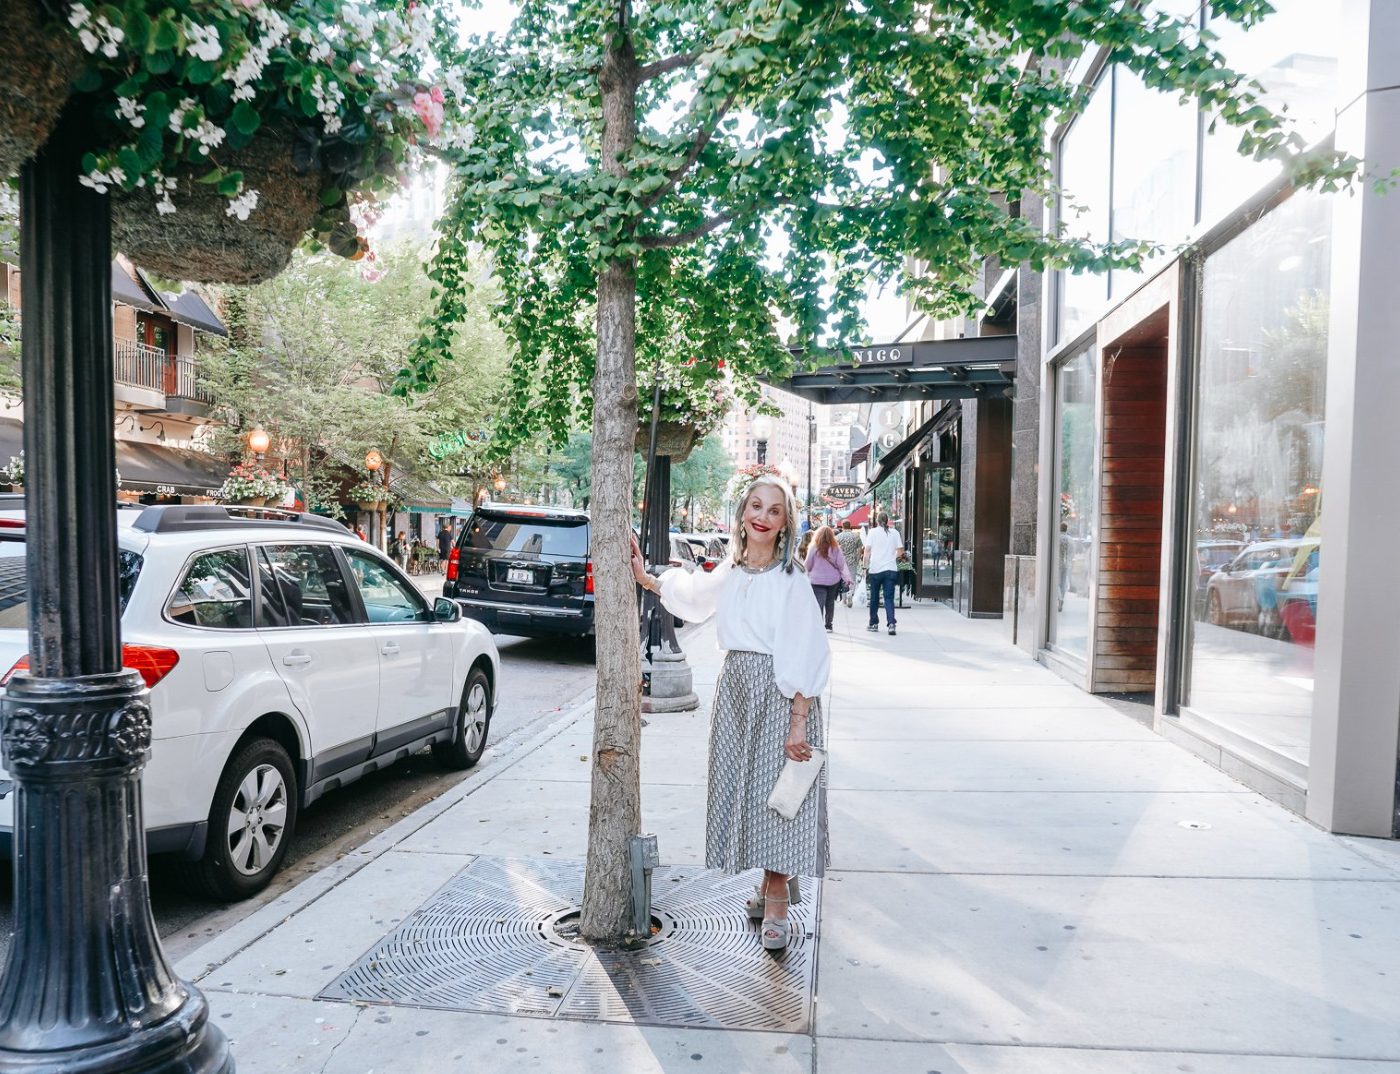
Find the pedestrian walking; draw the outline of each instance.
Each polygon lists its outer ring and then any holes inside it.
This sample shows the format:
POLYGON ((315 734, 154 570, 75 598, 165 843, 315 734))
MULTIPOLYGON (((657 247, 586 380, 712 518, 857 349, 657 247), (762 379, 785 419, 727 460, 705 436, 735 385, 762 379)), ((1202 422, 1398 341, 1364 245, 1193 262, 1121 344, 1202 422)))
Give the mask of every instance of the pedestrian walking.
POLYGON ((439 559, 439 568, 445 573, 454 542, 454 535, 451 522, 445 522, 439 529, 437 536, 437 543, 439 559))
POLYGON ((749 484, 741 497, 729 556, 710 573, 669 571, 660 580, 648 574, 635 538, 632 544, 632 566, 637 583, 658 594, 668 612, 693 622, 715 614, 719 647, 726 652, 714 700, 710 737, 705 861, 707 866, 731 873, 761 867, 764 879, 745 906, 750 917, 761 918, 760 941, 765 950, 783 951, 789 942, 788 903, 799 898, 797 875, 822 876, 827 862, 825 774, 822 770, 792 820, 767 805, 785 760, 808 761, 824 742, 819 696, 828 684, 830 648, 805 575, 796 558, 799 518, 789 483, 765 474, 749 484))
POLYGON ((854 584, 845 558, 836 540, 834 532, 829 526, 822 526, 817 532, 804 563, 809 581, 819 606, 822 610, 826 632, 832 632, 835 603, 844 587, 854 584))
POLYGON ((879 631, 878 604, 881 592, 884 599, 887 629, 890 635, 896 635, 896 621, 894 611, 894 594, 898 571, 898 556, 902 549, 902 541, 898 530, 890 526, 888 513, 882 512, 878 516, 876 526, 870 530, 865 551, 865 562, 869 587, 870 619, 867 630, 879 631))
POLYGON ((408 545, 404 531, 400 530, 391 541, 388 551, 391 558, 402 568, 407 569, 408 545))
POLYGON ((815 534, 812 530, 802 532, 798 546, 797 553, 797 559, 801 562, 805 562, 815 534))
POLYGON ((851 585, 846 589, 843 599, 848 608, 852 607, 860 577, 861 563, 864 544, 860 531, 854 529, 849 520, 842 520, 836 538, 837 543, 851 574, 851 585))

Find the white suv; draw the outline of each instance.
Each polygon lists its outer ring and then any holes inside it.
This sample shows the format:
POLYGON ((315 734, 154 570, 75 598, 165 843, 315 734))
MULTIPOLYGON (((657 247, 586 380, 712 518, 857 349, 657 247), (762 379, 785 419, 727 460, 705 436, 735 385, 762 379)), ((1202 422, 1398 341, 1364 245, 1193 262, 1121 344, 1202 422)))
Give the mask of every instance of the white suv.
MULTIPOLYGON (((462 619, 456 602, 440 599, 432 605, 393 562, 334 521, 307 514, 248 518, 220 506, 159 506, 119 513, 118 541, 124 665, 139 670, 150 687, 154 744, 142 784, 148 851, 174 853, 187 862, 188 877, 200 891, 225 901, 246 897, 266 886, 285 856, 298 811, 324 794, 431 744, 435 759, 451 768, 468 768, 481 757, 497 696, 500 660, 491 635, 479 623, 462 619)), ((11 520, 0 529, 0 669, 27 667, 26 595, 22 535, 11 520)), ((7 856, 12 845, 13 805, 7 774, 0 770, 0 848, 7 856)))

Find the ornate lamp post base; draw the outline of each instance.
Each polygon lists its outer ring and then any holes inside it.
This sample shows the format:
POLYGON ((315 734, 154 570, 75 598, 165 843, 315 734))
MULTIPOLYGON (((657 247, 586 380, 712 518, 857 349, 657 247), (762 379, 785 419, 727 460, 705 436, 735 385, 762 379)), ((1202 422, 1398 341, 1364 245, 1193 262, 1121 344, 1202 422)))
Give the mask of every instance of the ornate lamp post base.
POLYGON ((30 670, 9 680, 0 710, 0 749, 14 785, 15 930, 0 983, 0 1073, 42 1074, 233 1074, 227 1037, 208 1021, 208 1006, 199 991, 177 978, 163 953, 150 909, 140 780, 153 735, 147 689, 139 673, 122 667, 112 421, 114 376, 110 281, 110 210, 107 197, 80 186, 82 148, 92 102, 73 101, 39 155, 22 168, 24 433, 27 465, 26 535, 30 670))

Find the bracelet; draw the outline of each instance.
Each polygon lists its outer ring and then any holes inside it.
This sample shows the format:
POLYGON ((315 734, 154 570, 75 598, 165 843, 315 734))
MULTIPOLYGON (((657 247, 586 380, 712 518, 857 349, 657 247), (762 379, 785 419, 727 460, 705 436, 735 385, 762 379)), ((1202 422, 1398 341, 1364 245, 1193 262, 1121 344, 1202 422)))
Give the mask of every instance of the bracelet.
POLYGON ((795 710, 790 710, 790 716, 794 719, 798 719, 803 720, 807 719, 808 713, 807 711, 803 711, 799 712, 795 710))

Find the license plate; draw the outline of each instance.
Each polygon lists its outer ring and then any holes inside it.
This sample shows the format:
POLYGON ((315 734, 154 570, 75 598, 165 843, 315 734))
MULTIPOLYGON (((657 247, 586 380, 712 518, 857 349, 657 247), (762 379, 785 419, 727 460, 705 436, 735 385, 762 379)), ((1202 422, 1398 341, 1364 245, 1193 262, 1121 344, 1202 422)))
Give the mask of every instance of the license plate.
POLYGON ((533 584, 534 580, 533 571, 526 569, 510 568, 507 572, 507 582, 513 584, 533 584))

